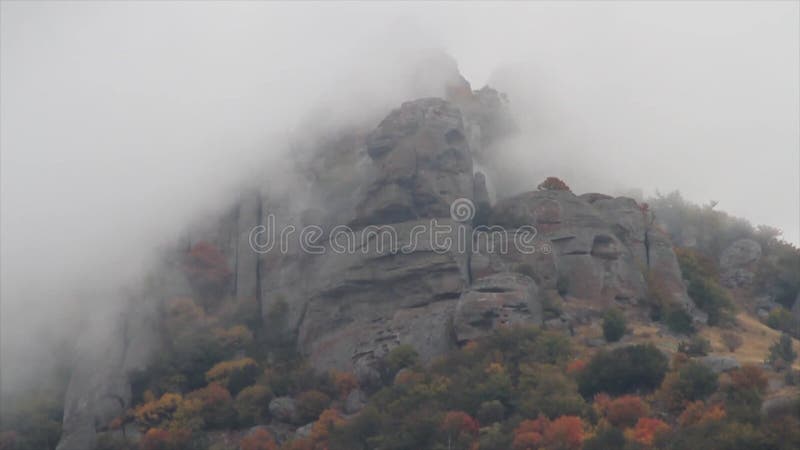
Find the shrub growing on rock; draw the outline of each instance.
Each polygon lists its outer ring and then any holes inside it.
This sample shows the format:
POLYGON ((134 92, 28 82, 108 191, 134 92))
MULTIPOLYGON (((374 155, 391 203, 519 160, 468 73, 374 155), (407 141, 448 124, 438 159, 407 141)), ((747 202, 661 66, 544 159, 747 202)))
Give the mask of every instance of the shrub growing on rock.
POLYGON ((540 190, 549 190, 566 191, 570 191, 569 187, 564 181, 559 178, 555 177, 548 177, 536 187, 540 190))

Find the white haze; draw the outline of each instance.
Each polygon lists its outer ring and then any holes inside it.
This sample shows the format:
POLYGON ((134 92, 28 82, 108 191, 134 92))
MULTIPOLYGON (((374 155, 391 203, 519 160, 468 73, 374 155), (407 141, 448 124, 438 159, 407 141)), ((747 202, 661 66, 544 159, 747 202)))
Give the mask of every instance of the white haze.
POLYGON ((512 185, 520 189, 534 187, 545 173, 561 176, 577 191, 679 190, 696 202, 719 201, 719 208, 755 222, 778 226, 790 242, 800 241, 800 130, 798 4, 794 2, 629 3, 423 4, 200 2, 66 3, 3 2, 0 70, 1 258, 2 389, 8 392, 48 368, 50 341, 64 341, 93 314, 118 300, 117 288, 143 274, 157 246, 175 240, 189 220, 226 202, 250 177, 269 177, 279 184, 290 136, 317 133, 308 127, 308 116, 323 118, 327 127, 354 120, 375 120, 411 92, 403 83, 410 63, 426 50, 442 48, 454 57, 475 89, 489 82, 508 92, 520 124, 521 136, 498 149, 512 185))

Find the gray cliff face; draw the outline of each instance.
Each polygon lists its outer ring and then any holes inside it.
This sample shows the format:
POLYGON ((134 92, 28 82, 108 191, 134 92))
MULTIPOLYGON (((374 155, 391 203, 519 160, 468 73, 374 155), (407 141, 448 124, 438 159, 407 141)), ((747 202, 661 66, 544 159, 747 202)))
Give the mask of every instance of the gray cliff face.
POLYGON ((755 268, 762 255, 762 249, 760 244, 754 240, 745 238, 737 240, 728 246, 720 255, 720 275, 722 283, 726 286, 731 288, 746 287, 751 285, 755 278, 755 268))
POLYGON ((194 243, 202 241, 212 242, 224 250, 230 266, 236 268, 234 276, 222 287, 226 296, 255 296, 258 284, 257 258, 242 239, 256 223, 260 208, 258 198, 246 197, 241 204, 212 224, 191 230, 185 240, 167 252, 162 263, 155 269, 138 290, 126 293, 123 309, 114 316, 100 321, 94 326, 87 329, 78 344, 78 355, 66 393, 62 437, 56 450, 90 450, 95 448, 98 431, 106 430, 110 422, 121 415, 131 407, 131 375, 147 368, 153 355, 163 344, 160 337, 162 308, 165 301, 176 297, 202 295, 202 287, 193 284, 183 269, 184 257, 188 248, 194 243))
MULTIPOLYGON (((130 296, 125 314, 103 326, 102 336, 85 336, 91 342, 104 342, 102 351, 88 345, 75 369, 67 394, 63 435, 58 450, 85 450, 95 448, 96 433, 131 405, 130 374, 147 366, 160 341, 158 311, 166 300, 181 296, 257 299, 265 327, 293 341, 314 368, 352 370, 365 385, 378 379, 380 358, 400 344, 411 344, 425 362, 464 342, 484 336, 495 329, 518 324, 543 324, 543 298, 563 289, 565 298, 585 300, 603 308, 615 302, 637 303, 647 295, 644 274, 648 270, 661 274, 675 299, 693 311, 669 239, 654 226, 650 217, 631 199, 592 194, 577 196, 567 191, 539 191, 523 193, 491 205, 485 174, 474 171, 475 162, 490 159, 490 147, 513 128, 502 95, 489 88, 473 91, 461 76, 446 88, 446 97, 413 100, 392 111, 374 130, 355 129, 316 144, 316 150, 298 164, 298 178, 286 194, 249 192, 218 218, 191 229, 185 241, 170 252, 141 293, 130 296), (231 270, 229 275, 211 289, 188 276, 181 266, 191 247, 205 241, 220 249, 231 270), (296 233, 283 248, 278 235, 258 253, 251 246, 251 231, 258 226, 277 232, 291 225, 297 230, 312 225, 321 231, 302 247, 296 233), (474 220, 456 221, 451 216, 451 205, 458 199, 469 199, 476 207, 474 220), (531 226, 537 228, 532 252, 522 251, 512 243, 531 226), (331 232, 346 224, 353 233, 331 241, 331 232), (492 231, 486 225, 504 230, 505 236, 489 232, 473 240, 473 230, 492 231), (414 230, 429 229, 433 220, 441 231, 438 237, 414 230), (320 254, 308 250, 309 245, 325 250, 320 254)), ((270 236, 260 235, 258 244, 269 243, 270 236)), ((275 403, 275 411, 289 408, 275 403)))

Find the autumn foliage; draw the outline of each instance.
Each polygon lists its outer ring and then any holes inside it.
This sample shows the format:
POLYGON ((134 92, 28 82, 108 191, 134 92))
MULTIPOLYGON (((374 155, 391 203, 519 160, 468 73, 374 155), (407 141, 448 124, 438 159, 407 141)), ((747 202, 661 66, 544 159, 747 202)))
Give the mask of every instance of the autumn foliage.
POLYGON ((633 441, 644 446, 652 446, 655 440, 660 434, 668 432, 670 429, 669 425, 660 419, 650 418, 640 418, 634 427, 626 432, 626 436, 633 441))
POLYGON ((568 374, 574 374, 582 372, 586 368, 587 364, 586 360, 577 359, 572 361, 567 365, 566 370, 568 374))
POLYGON ((334 385, 339 395, 339 397, 343 399, 347 397, 350 392, 358 387, 358 383, 356 377, 352 373, 333 370, 331 373, 331 377, 334 385))
POLYGON ((648 415, 650 411, 648 406, 639 396, 631 395, 625 395, 612 400, 606 394, 598 394, 595 398, 595 407, 612 425, 624 428, 634 426, 640 418, 648 415))
POLYGON ((562 180, 556 177, 548 177, 541 183, 536 187, 540 190, 549 190, 566 191, 570 191, 569 186, 562 180))
POLYGON ((184 267, 187 274, 192 281, 203 287, 218 287, 228 282, 232 276, 232 272, 225 256, 217 246, 206 241, 200 241, 191 246, 186 256, 184 267))
POLYGON ((561 416, 552 421, 543 416, 533 420, 526 420, 520 423, 514 433, 513 450, 537 450, 541 448, 556 450, 578 450, 582 448, 584 436, 584 424, 580 417, 572 416, 561 416))
POLYGON ((678 424, 682 427, 686 427, 720 421, 724 419, 726 414, 723 406, 718 404, 708 405, 702 401, 696 401, 687 405, 686 409, 681 414, 678 418, 678 424))
POLYGON ((278 448, 274 439, 270 432, 263 428, 258 428, 251 433, 243 438, 240 443, 240 450, 277 450, 278 448))
POLYGON ((144 435, 141 440, 140 445, 141 450, 183 450, 191 437, 191 433, 187 430, 169 430, 157 428, 150 428, 144 435))
POLYGON ((462 437, 469 437, 476 436, 478 432, 479 426, 478 422, 467 413, 460 411, 451 411, 446 413, 440 427, 451 439, 456 440, 462 437))

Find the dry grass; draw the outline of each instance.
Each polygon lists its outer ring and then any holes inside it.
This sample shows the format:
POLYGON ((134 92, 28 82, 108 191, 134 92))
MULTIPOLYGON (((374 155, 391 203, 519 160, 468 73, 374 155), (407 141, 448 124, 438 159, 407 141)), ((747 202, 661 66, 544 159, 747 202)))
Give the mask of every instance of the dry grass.
MULTIPOLYGON (((743 364, 762 364, 769 353, 769 347, 781 336, 779 332, 768 327, 747 313, 741 313, 736 316, 739 324, 733 331, 743 338, 743 345, 734 352, 729 352, 722 341, 721 334, 727 330, 716 327, 707 327, 700 333, 711 342, 714 354, 735 356, 743 364)), ((800 341, 793 339, 796 349, 800 349, 800 341)), ((796 362, 793 367, 800 370, 800 362, 796 362)))

